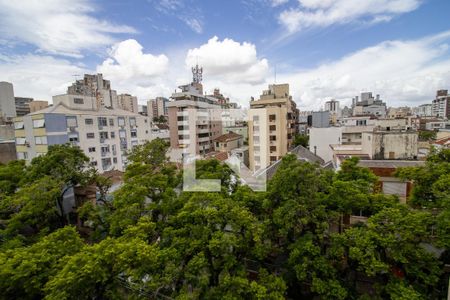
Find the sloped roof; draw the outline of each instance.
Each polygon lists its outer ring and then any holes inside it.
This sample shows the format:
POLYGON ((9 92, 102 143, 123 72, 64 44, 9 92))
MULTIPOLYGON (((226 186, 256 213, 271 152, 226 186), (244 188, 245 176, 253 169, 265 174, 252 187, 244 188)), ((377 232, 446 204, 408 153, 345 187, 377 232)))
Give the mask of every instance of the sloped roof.
POLYGON ((220 136, 213 140, 216 142, 226 142, 231 141, 242 138, 244 136, 235 133, 233 132, 229 132, 231 133, 224 134, 220 136))

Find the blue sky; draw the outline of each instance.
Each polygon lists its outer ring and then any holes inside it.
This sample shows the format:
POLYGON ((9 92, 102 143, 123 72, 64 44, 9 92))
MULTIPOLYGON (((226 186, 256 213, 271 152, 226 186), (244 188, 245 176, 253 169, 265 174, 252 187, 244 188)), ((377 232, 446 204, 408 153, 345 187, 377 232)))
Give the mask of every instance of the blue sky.
POLYGON ((125 92, 137 95, 141 103, 156 95, 168 96, 179 85, 190 81, 189 67, 197 62, 204 67, 204 84, 207 92, 219 86, 223 93, 245 106, 251 96, 257 97, 267 85, 274 82, 274 69, 277 69, 277 82, 288 82, 295 100, 302 109, 318 109, 329 98, 341 100, 344 104, 361 91, 372 91, 380 94, 391 106, 414 105, 429 102, 433 97, 436 89, 450 88, 450 51, 448 45, 450 38, 450 0, 212 0, 205 1, 181 0, 92 1, 88 0, 32 0, 16 1, 0 0, 0 79, 14 83, 16 95, 51 100, 52 95, 63 93, 68 84, 83 73, 102 72, 119 93, 125 92))

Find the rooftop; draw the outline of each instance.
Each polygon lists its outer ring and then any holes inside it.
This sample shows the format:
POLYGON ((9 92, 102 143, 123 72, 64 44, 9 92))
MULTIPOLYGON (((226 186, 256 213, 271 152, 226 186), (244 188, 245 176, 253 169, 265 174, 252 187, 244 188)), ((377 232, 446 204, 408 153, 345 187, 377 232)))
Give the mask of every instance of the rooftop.
POLYGON ((214 141, 219 142, 226 142, 236 140, 241 138, 244 136, 231 132, 230 133, 224 134, 220 136, 215 139, 214 140, 214 141))
POLYGON ((417 161, 397 160, 360 160, 358 164, 358 165, 362 167, 373 168, 390 168, 409 167, 414 167, 423 166, 425 163, 425 161, 417 161))

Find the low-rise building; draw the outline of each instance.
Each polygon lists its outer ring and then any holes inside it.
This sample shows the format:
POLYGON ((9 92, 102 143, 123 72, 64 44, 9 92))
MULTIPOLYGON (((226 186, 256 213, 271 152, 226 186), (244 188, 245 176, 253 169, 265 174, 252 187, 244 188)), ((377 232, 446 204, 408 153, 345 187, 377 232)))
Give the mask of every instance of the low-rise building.
POLYGON ((415 160, 418 156, 418 135, 417 131, 400 131, 396 130, 392 131, 382 130, 376 130, 372 132, 362 132, 362 152, 369 155, 370 159, 392 159, 415 160))
POLYGON ((224 152, 230 152, 234 149, 239 148, 244 145, 243 144, 243 136, 235 133, 226 133, 214 139, 215 147, 215 151, 224 152))

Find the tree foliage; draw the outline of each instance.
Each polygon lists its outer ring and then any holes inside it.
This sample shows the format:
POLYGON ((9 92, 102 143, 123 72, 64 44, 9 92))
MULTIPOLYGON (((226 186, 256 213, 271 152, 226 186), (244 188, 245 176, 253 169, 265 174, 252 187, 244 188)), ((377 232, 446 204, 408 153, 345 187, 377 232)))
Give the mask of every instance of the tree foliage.
POLYGON ((167 158, 168 144, 157 138, 130 151, 122 185, 110 194, 111 180, 94 173, 79 149, 68 146, 56 146, 27 166, 21 162, 14 162, 0 167, 0 299, 285 299, 440 299, 445 297, 446 283, 443 265, 449 263, 450 231, 449 171, 450 153, 445 150, 431 155, 423 167, 399 170, 398 176, 415 182, 410 205, 400 204, 396 196, 380 194, 377 177, 368 169, 359 167, 357 159, 350 159, 342 163, 340 170, 335 172, 307 162, 300 161, 293 155, 285 155, 269 185, 266 192, 255 192, 241 183, 230 168, 216 160, 197 161, 196 179, 220 179, 222 189, 217 192, 187 192, 182 190, 181 170, 167 158), (61 221, 59 205, 68 186, 82 186, 89 183, 95 185, 98 193, 97 201, 81 201, 75 212, 79 221, 75 227, 61 221), (352 224, 343 220, 356 213, 363 222, 352 224))

